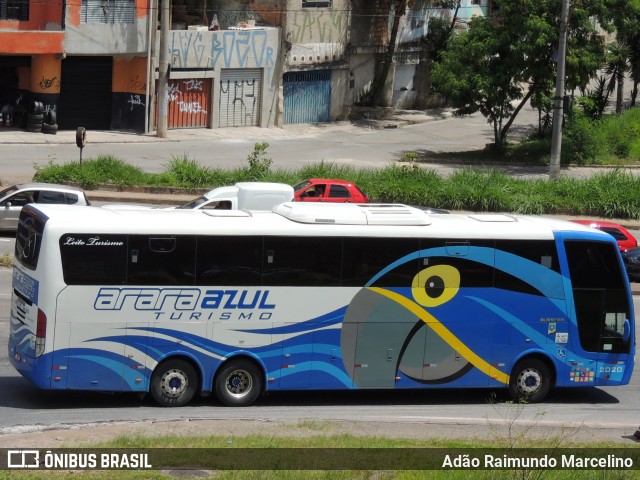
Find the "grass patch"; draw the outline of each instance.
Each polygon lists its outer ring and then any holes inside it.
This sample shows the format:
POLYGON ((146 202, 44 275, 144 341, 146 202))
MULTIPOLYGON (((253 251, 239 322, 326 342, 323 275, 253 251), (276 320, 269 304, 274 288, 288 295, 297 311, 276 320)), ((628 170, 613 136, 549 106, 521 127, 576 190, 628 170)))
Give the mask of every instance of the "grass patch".
MULTIPOLYGON (((379 169, 357 169, 347 166, 338 166, 324 162, 308 166, 296 171, 282 170, 272 171, 261 165, 258 172, 261 180, 294 184, 303 179, 311 177, 337 178, 353 181, 368 194, 372 202, 398 203, 446 209, 482 212, 508 212, 524 214, 560 214, 597 216, 607 218, 640 218, 640 178, 622 170, 607 171, 587 179, 562 178, 557 181, 517 178, 492 169, 478 170, 463 168, 446 177, 412 161, 379 169)), ((86 162, 81 169, 77 164, 58 165, 51 162, 37 170, 35 181, 80 184, 89 189, 101 183, 123 185, 165 186, 208 189, 243 181, 255 181, 257 171, 251 168, 238 168, 234 170, 211 169, 200 165, 194 160, 186 157, 172 159, 166 171, 159 174, 148 174, 111 157, 99 158, 86 162)))
POLYGON ((0 255, 0 266, 3 267, 11 267, 13 264, 13 257, 9 254, 4 254, 0 255))
MULTIPOLYGON (((396 470, 391 469, 343 470, 242 470, 251 463, 251 458, 239 458, 234 470, 215 470, 215 465, 233 456, 236 449, 264 449, 252 452, 242 451, 238 455, 264 455, 267 460, 273 453, 266 449, 294 449, 286 452, 283 456, 296 455, 296 449, 308 448, 357 449, 442 449, 434 458, 444 458, 444 454, 455 455, 461 449, 502 448, 506 450, 491 452, 497 455, 510 452, 512 447, 509 442, 440 440, 436 441, 409 439, 390 439, 378 437, 357 437, 349 435, 332 436, 311 436, 303 439, 297 438, 262 436, 214 436, 192 437, 171 436, 161 437, 122 437, 97 445, 90 445, 90 449, 141 449, 154 448, 168 449, 162 453, 166 465, 180 465, 152 471, 100 471, 0 472, 0 479, 28 479, 43 478, 66 479, 112 479, 207 478, 243 480, 258 479, 354 479, 373 480, 392 479, 407 480, 428 478, 433 479, 518 479, 538 478, 554 479, 638 479, 640 475, 638 471, 595 470, 589 471, 516 469, 504 470, 396 470), (205 455, 197 449, 215 449, 205 455)), ((605 448, 619 456, 624 456, 624 452, 619 449, 613 452, 610 445, 581 444, 572 446, 570 452, 580 456, 580 447, 605 448)), ((554 441, 542 441, 535 444, 536 448, 549 449, 550 455, 559 447, 554 441)), ((415 460, 416 453, 399 450, 396 457, 386 459, 386 462, 397 461, 404 455, 415 460)), ((482 458, 484 452, 480 451, 477 456, 482 458)), ((381 459, 374 454, 375 462, 381 459)), ((345 458, 353 453, 347 451, 345 458)))

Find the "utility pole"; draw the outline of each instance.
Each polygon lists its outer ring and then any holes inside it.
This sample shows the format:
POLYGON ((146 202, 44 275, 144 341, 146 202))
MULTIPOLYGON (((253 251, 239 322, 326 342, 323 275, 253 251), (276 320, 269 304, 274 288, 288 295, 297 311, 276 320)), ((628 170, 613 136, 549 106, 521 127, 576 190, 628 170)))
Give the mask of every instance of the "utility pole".
POLYGON ((562 134, 563 111, 565 80, 566 51, 568 20, 570 0, 562 0, 562 4, 560 24, 557 67, 556 86, 556 92, 554 102, 550 165, 549 178, 554 181, 559 178, 561 152, 562 134))
POLYGON ((161 0, 160 50, 159 55, 159 67, 158 90, 157 105, 158 103, 157 128, 157 137, 163 138, 167 138, 168 112, 168 95, 169 71, 168 40, 170 13, 170 0, 161 0))

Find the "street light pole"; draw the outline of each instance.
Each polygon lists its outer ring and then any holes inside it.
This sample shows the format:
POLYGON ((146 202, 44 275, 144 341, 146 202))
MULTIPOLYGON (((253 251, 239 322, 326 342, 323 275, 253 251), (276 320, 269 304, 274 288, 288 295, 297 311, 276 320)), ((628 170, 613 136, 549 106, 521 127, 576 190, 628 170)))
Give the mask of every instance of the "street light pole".
POLYGON ((565 85, 565 75, 566 53, 567 33, 569 9, 570 0, 562 0, 562 4, 560 24, 557 67, 556 82, 556 92, 554 102, 550 166, 549 176, 550 180, 557 180, 559 177, 562 135, 563 111, 563 105, 565 85))
POLYGON ((161 0, 160 50, 159 55, 159 70, 157 106, 158 104, 157 127, 157 137, 163 138, 167 138, 168 112, 168 101, 169 65, 168 42, 170 8, 170 0, 161 0))

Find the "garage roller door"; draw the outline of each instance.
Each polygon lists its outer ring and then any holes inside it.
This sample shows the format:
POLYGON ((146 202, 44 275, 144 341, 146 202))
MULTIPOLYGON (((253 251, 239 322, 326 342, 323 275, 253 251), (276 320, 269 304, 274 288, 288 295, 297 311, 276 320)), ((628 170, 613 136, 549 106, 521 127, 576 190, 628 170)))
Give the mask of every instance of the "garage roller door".
POLYGON ((228 69, 221 72, 219 96, 219 127, 259 126, 262 94, 262 71, 258 69, 228 69))

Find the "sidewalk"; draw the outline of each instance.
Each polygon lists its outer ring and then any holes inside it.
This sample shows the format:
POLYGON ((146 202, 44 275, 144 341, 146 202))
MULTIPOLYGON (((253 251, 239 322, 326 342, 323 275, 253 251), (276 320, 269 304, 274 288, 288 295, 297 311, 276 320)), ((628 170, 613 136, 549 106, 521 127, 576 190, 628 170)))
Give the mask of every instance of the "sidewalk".
MULTIPOLYGON (((86 130, 86 143, 136 143, 177 142, 197 139, 228 138, 274 138, 321 131, 325 132, 338 129, 342 130, 350 128, 389 129, 401 128, 408 125, 424 123, 447 118, 452 115, 452 110, 444 110, 435 109, 430 111, 397 110, 390 116, 386 118, 365 118, 349 121, 315 124, 288 124, 281 128, 242 127, 209 129, 205 128, 181 129, 170 129, 167 133, 167 138, 159 138, 155 132, 149 133, 139 133, 119 131, 86 130)), ((0 144, 76 144, 76 130, 59 130, 55 135, 29 132, 15 127, 0 127, 0 144)))

